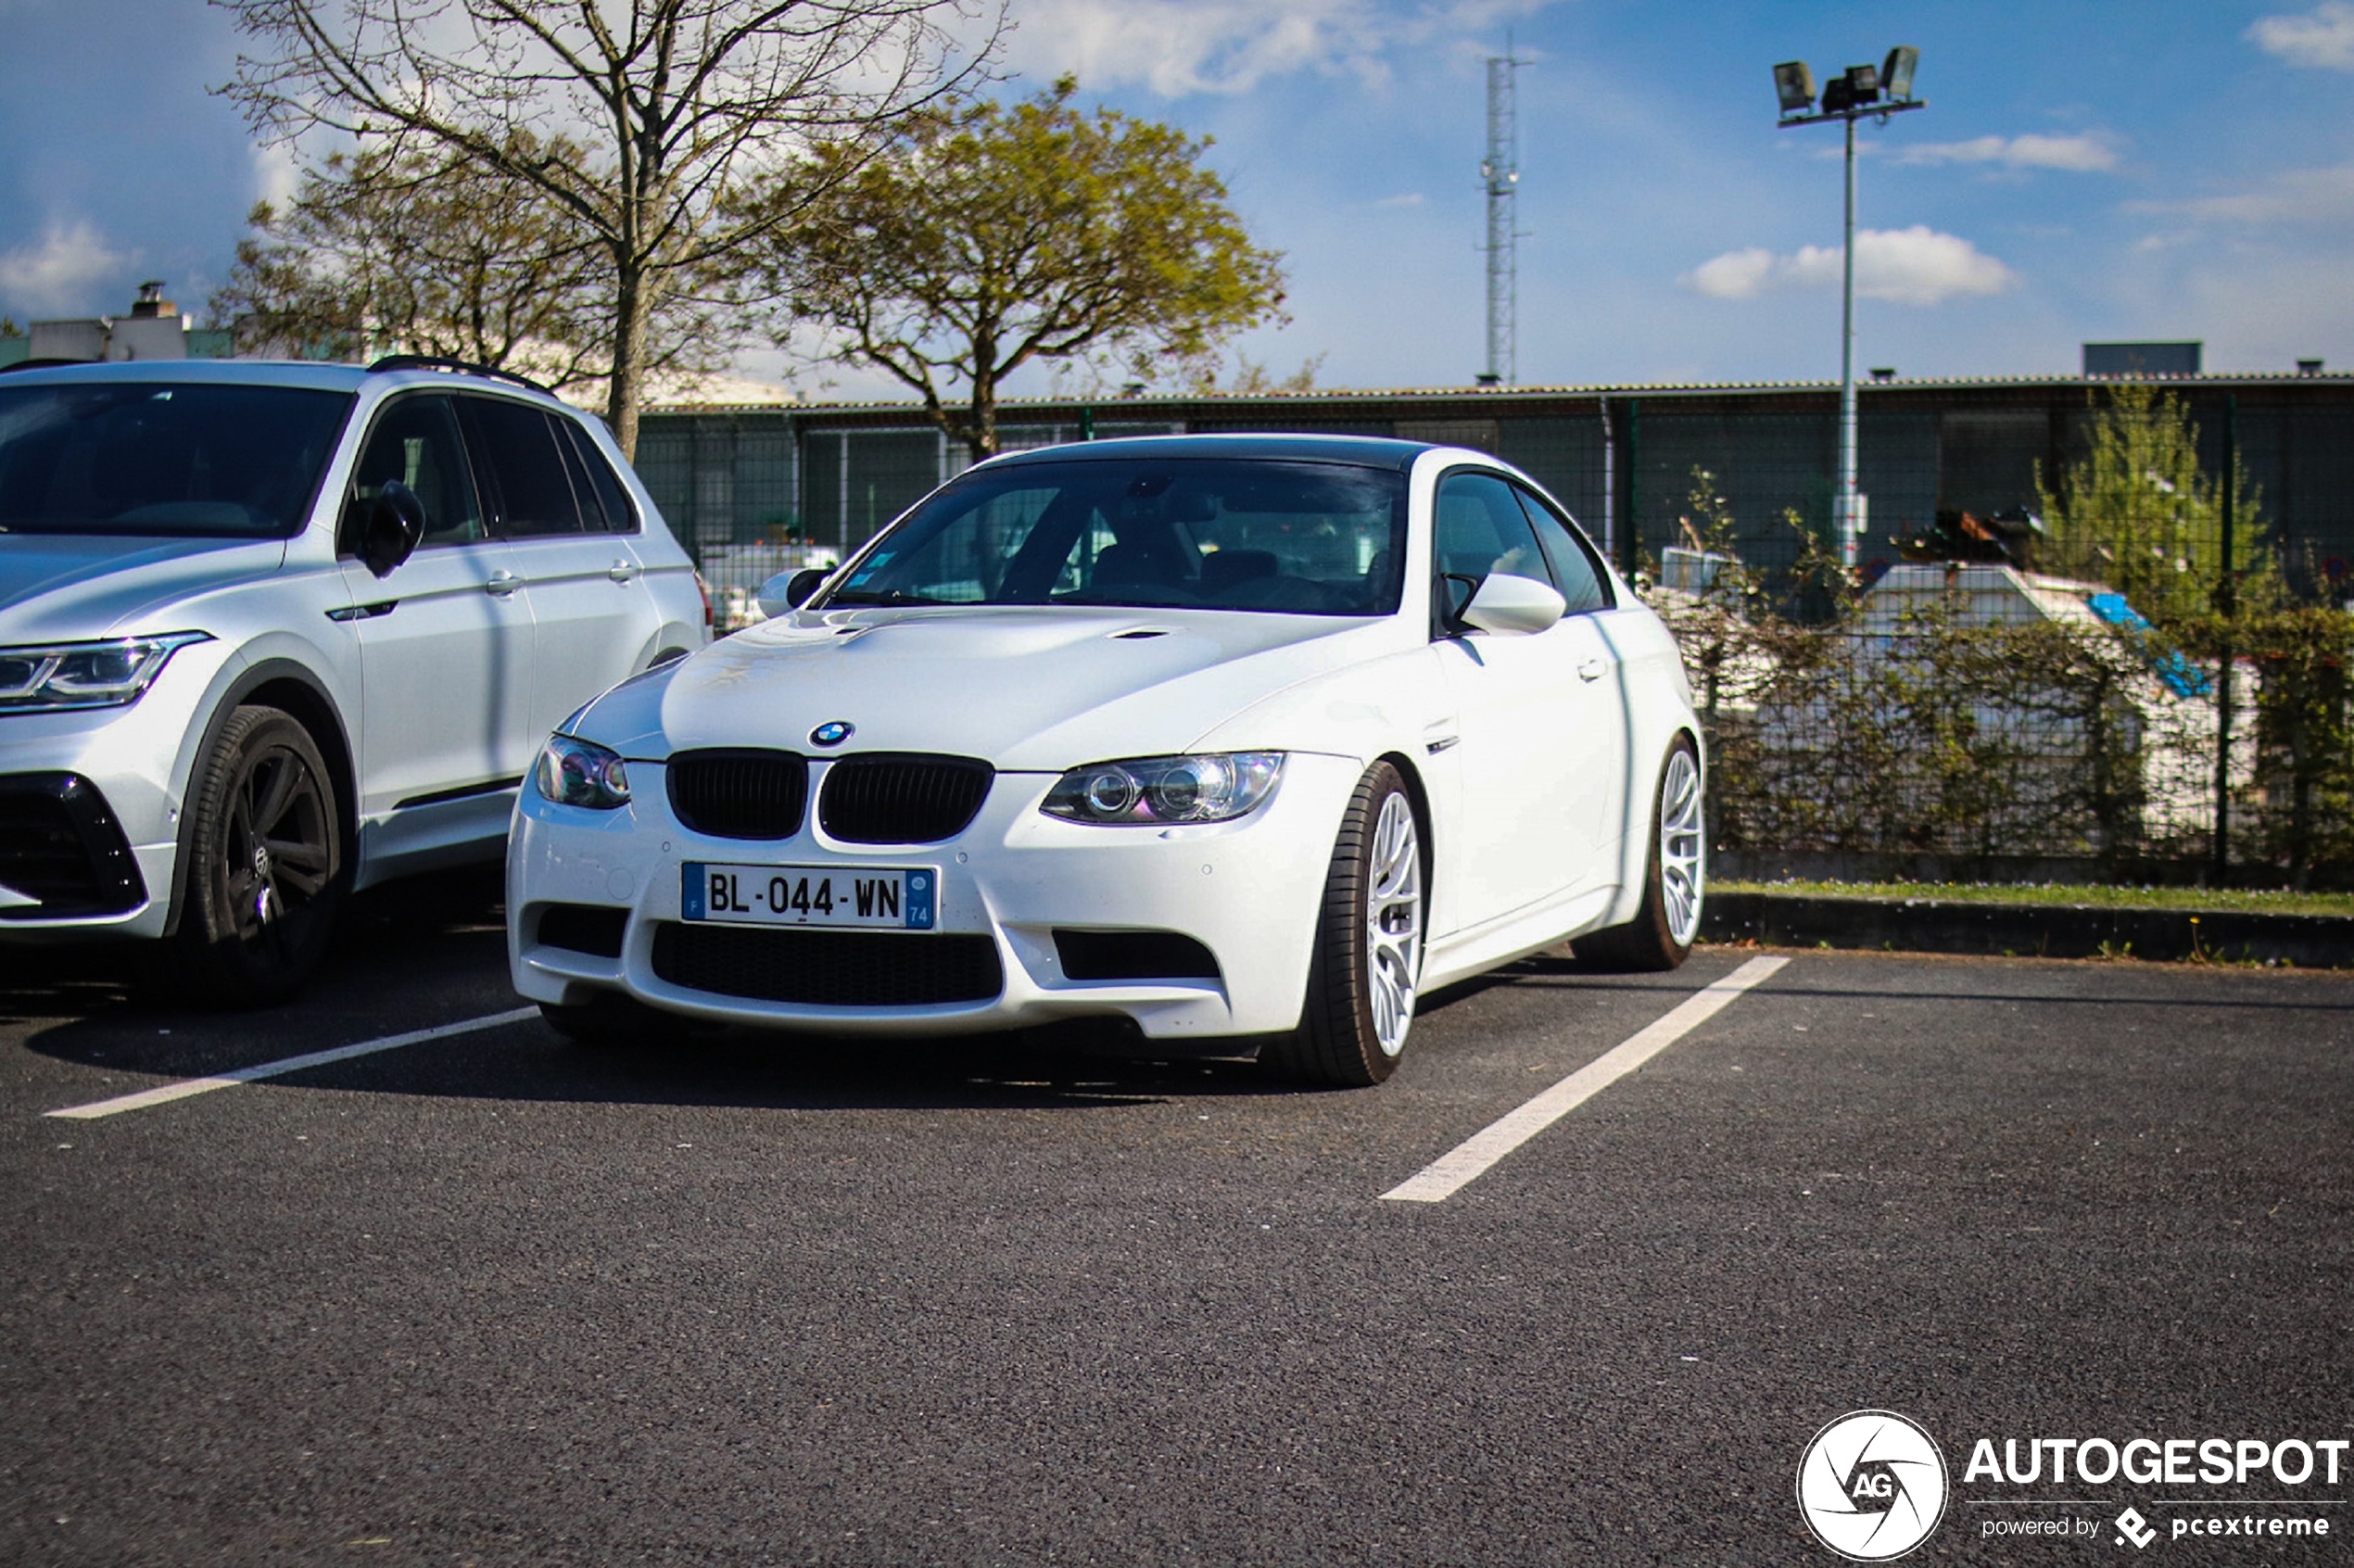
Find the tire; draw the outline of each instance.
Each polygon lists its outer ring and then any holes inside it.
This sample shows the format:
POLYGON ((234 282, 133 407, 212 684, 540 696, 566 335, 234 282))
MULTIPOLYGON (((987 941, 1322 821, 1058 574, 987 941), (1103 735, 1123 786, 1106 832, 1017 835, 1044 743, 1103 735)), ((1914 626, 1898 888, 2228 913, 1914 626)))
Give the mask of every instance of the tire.
POLYGON ((1689 737, 1679 736, 1667 753, 1654 794, 1642 902, 1635 920, 1578 938, 1571 944, 1574 955, 1586 967, 1610 972, 1653 972, 1676 969, 1686 960, 1698 935, 1704 895, 1705 842, 1702 775, 1696 751, 1689 737))
POLYGON ((283 1001, 301 986, 326 954, 349 883, 333 778, 310 735, 295 717, 277 708, 251 704, 235 709, 192 777, 188 854, 181 874, 182 905, 177 930, 159 953, 158 985, 183 999, 223 1006, 257 1006, 283 1001))
POLYGON ((1336 1086, 1365 1087, 1387 1080, 1402 1056, 1412 1018, 1427 907, 1421 825, 1400 772, 1384 761, 1368 771, 1353 793, 1331 858, 1299 1027, 1262 1045, 1259 1060, 1270 1071, 1297 1081, 1336 1086))

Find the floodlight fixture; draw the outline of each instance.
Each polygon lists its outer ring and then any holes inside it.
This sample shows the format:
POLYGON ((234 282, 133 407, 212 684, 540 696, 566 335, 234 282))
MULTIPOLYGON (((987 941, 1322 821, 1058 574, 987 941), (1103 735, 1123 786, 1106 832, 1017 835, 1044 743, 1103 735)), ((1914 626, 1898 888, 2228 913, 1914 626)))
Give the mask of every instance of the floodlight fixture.
MULTIPOLYGON (((1782 127, 1835 121, 1843 123, 1845 138, 1845 226, 1841 249, 1842 309, 1838 474, 1832 508, 1844 563, 1854 567, 1866 512, 1865 499, 1857 488, 1857 423, 1854 360, 1855 124, 1862 118, 1886 120, 1894 113, 1923 108, 1926 104, 1911 95, 1919 51, 1910 45, 1891 48, 1881 65, 1854 64, 1823 84, 1817 107, 1812 72, 1803 60, 1776 65, 1774 71, 1782 127)), ((1877 370, 1875 379, 1893 379, 1877 370)))
POLYGON ((1776 65, 1773 70, 1781 113, 1786 114, 1804 113, 1813 108, 1816 96, 1816 83, 1810 68, 1804 61, 1792 61, 1776 65))
POLYGON ((1917 66, 1919 50, 1911 46, 1897 46, 1888 53, 1879 72, 1882 86, 1891 99, 1907 99, 1911 97, 1913 80, 1917 66))

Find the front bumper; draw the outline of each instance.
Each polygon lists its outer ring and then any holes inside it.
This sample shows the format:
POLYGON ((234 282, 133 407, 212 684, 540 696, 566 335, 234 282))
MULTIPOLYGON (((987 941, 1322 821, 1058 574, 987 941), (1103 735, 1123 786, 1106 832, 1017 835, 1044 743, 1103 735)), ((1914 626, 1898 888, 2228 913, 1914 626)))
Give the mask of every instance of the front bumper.
POLYGON ((138 701, 121 707, 0 714, 0 857, 13 860, 23 887, 8 883, 9 870, 0 866, 0 942, 111 936, 158 937, 168 918, 177 861, 181 803, 174 775, 186 740, 204 710, 205 694, 229 655, 223 644, 206 642, 181 649, 138 701), (64 876, 73 852, 59 835, 70 833, 91 864, 86 879, 64 876))
MULTIPOLYGON (((1039 812, 1053 775, 1000 773, 974 823, 949 841, 905 848, 831 842, 812 812, 794 838, 766 842, 710 837, 688 831, 671 812, 661 765, 631 763, 632 804, 606 813, 553 804, 525 787, 509 841, 509 946, 514 985, 527 999, 573 1005, 614 993, 682 1015, 818 1032, 918 1035, 994 1031, 1086 1017, 1128 1017, 1151 1039, 1207 1039, 1289 1030, 1299 1018, 1318 915, 1340 820, 1364 765, 1356 759, 1293 752, 1272 800, 1235 823, 1153 829, 1074 824, 1039 812), (656 947, 686 931, 764 932, 778 929, 681 921, 682 866, 688 861, 937 869, 941 880, 935 931, 878 937, 879 942, 920 945, 944 936, 985 941, 994 951, 1002 988, 982 999, 901 1005, 822 1005, 762 1000, 679 984, 657 973, 656 947), (1216 977, 1078 980, 1065 973, 1056 931, 1178 933, 1209 949, 1216 977), (626 909, 615 958, 542 942, 541 920, 554 904, 626 909)), ((909 946, 909 959, 929 966, 940 955, 909 946)))

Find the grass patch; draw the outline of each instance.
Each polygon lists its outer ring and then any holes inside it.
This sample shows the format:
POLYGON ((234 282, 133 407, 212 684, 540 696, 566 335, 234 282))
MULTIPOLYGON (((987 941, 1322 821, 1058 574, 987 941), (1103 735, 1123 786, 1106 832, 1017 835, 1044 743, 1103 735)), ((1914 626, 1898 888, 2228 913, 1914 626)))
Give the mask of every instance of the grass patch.
POLYGON ((2011 884, 1900 882, 1838 882, 1791 879, 1777 881, 1719 880, 1710 883, 1712 891, 1768 892, 1801 896, 1881 898, 2034 905, 2150 908, 2203 911, 2354 916, 2354 894, 2179 887, 2120 887, 2071 884, 2011 884))

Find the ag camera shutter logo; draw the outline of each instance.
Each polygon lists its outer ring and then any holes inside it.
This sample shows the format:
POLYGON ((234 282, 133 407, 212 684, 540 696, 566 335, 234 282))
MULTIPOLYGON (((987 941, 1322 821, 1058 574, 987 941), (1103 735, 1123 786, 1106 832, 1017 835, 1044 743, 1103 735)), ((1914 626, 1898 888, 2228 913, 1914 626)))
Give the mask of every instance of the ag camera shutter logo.
POLYGON ((1816 1537, 1834 1553, 1856 1562, 1881 1562, 1902 1557, 1930 1536, 1941 1520, 1948 1499, 1949 1479, 1943 1454, 1924 1429, 1907 1418, 1886 1410, 1863 1410, 1839 1417, 1822 1427, 1808 1444, 1798 1469, 1797 1494, 1802 1515, 1816 1537))

